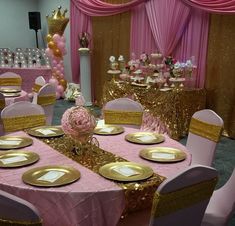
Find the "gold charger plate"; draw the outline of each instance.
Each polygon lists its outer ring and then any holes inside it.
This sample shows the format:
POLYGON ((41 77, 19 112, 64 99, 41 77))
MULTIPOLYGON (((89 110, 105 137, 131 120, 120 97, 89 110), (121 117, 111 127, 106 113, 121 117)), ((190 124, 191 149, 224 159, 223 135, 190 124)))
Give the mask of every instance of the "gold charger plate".
POLYGON ((100 167, 99 172, 102 176, 108 179, 112 179, 113 180, 127 182, 143 180, 148 178, 152 176, 153 172, 153 171, 150 167, 140 164, 132 162, 113 162, 115 163, 110 163, 100 167), (123 174, 119 172, 124 172, 124 174, 123 174), (130 173, 132 174, 134 175, 130 175, 130 173))
POLYGON ((14 136, 0 136, 0 149, 6 149, 4 150, 10 149, 14 149, 21 148, 32 145, 33 141, 32 139, 28 137, 14 136))
POLYGON ((24 183, 40 187, 55 187, 69 184, 74 182, 80 178, 80 172, 72 167, 68 166, 65 166, 54 165, 50 166, 46 166, 34 168, 27 171, 22 175, 22 179, 24 183))
POLYGON ((36 153, 28 151, 4 151, 6 152, 0 153, 0 167, 5 168, 10 168, 24 166, 29 165, 38 161, 39 159, 39 155, 36 153))
POLYGON ((140 151, 139 155, 143 158, 149 160, 159 162, 176 162, 184 160, 186 157, 186 153, 179 149, 168 147, 152 147, 150 148, 146 148, 140 151))
POLYGON ((124 132, 124 128, 122 126, 114 125, 102 125, 104 126, 99 126, 94 129, 94 133, 100 135, 114 135, 119 134, 124 132))
POLYGON ((5 93, 17 93, 21 92, 21 90, 13 88, 6 87, 8 88, 0 88, 0 92, 5 93))
POLYGON ((142 144, 155 144, 163 142, 165 139, 163 135, 161 134, 150 132, 134 132, 136 133, 127 134, 125 137, 126 140, 133 143, 142 144))
POLYGON ((32 136, 37 137, 45 138, 56 137, 64 135, 64 133, 61 127, 57 126, 41 126, 33 128, 27 130, 27 133, 32 136))
POLYGON ((21 95, 21 93, 19 92, 14 93, 16 92, 12 93, 1 93, 5 96, 3 97, 17 97, 21 95))

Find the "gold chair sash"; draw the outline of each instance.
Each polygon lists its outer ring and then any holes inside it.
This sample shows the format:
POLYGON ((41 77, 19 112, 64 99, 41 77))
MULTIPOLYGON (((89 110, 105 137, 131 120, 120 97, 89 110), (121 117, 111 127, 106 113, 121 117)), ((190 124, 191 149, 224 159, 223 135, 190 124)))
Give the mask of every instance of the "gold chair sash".
POLYGON ((10 220, 0 219, 0 226, 42 226, 42 221, 35 222, 23 221, 14 221, 10 220))
POLYGON ((218 180, 218 178, 217 177, 210 180, 196 184, 196 185, 189 186, 176 191, 164 194, 159 194, 157 191, 154 196, 152 209, 151 214, 152 218, 157 218, 163 216, 173 213, 181 209, 183 209, 210 198, 214 190, 216 184, 218 180))
POLYGON ((39 126, 45 125, 46 121, 46 119, 45 115, 27 115, 25 116, 12 117, 6 118, 2 118, 3 123, 5 131, 7 132, 11 132, 25 129, 34 127, 39 126))
POLYGON ((0 78, 0 86, 21 86, 22 82, 22 78, 18 77, 14 77, 16 78, 0 78))
POLYGON ((33 86, 32 91, 38 93, 40 89, 42 86, 38 84, 35 83, 33 86))
POLYGON ((48 95, 38 96, 38 100, 37 101, 38 105, 40 105, 44 106, 54 104, 56 101, 56 95, 52 94, 50 95, 48 95))
POLYGON ((5 108, 5 100, 4 99, 0 99, 0 109, 3 110, 1 109, 5 108))
POLYGON ((104 110, 104 119, 106 124, 128 124, 137 125, 141 125, 142 123, 143 112, 133 112, 117 110, 104 110))
POLYGON ((193 134, 206 138, 215 142, 218 142, 220 138, 221 134, 223 128, 220 126, 215 125, 207 123, 203 121, 193 118, 192 118, 190 123, 189 132, 193 133, 193 134))

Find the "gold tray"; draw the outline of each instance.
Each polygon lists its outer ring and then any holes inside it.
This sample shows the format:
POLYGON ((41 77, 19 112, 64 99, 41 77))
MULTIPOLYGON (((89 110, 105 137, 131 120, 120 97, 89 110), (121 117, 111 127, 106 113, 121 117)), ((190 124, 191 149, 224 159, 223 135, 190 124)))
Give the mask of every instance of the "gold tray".
POLYGON ((6 151, 2 153, 0 153, 0 167, 4 168, 8 168, 24 166, 29 165, 38 161, 39 159, 39 155, 36 153, 28 151, 6 151))
POLYGON ((53 187, 65 185, 69 184, 74 182, 80 178, 80 172, 72 167, 68 166, 65 166, 54 165, 50 166, 45 166, 31 169, 27 171, 23 174, 22 179, 25 183, 35 186, 42 187, 53 187))
POLYGON ((155 144, 163 142, 165 139, 163 135, 161 134, 150 132, 137 132, 135 133, 127 134, 125 137, 126 140, 133 143, 142 144, 155 144), (152 137, 152 139, 151 139, 144 140, 138 139, 142 137, 142 139, 146 137, 146 136, 150 138, 152 137))
POLYGON ((27 133, 32 136, 37 137, 48 138, 52 137, 56 137, 64 135, 64 133, 61 127, 57 126, 40 126, 38 127, 32 128, 27 130, 27 133), (53 131, 55 133, 47 134, 46 135, 46 131, 51 132, 49 131, 53 131), (43 133, 44 130, 45 134, 43 133), (41 130, 42 132, 40 132, 41 130))
POLYGON ((143 158, 149 160, 159 162, 176 162, 184 160, 186 158, 186 154, 182 151, 178 149, 174 148, 166 147, 152 147, 150 148, 146 148, 140 151, 139 155, 143 158))
POLYGON ((99 172, 103 177, 114 180, 119 181, 127 182, 143 180, 148 178, 152 176, 153 172, 153 171, 150 167, 140 164, 132 162, 113 162, 115 163, 110 163, 100 167, 99 172), (139 174, 132 175, 128 176, 130 175, 121 174, 115 170, 125 169, 122 167, 129 167, 127 168, 139 174))
POLYGON ((94 129, 94 133, 100 135, 114 135, 119 134, 124 132, 124 128, 122 126, 114 125, 104 125, 102 126, 97 127, 94 129), (114 129, 111 131, 106 131, 103 129, 114 129))
POLYGON ((28 137, 14 136, 0 136, 0 149, 6 149, 4 150, 10 149, 14 149, 21 148, 32 145, 33 141, 32 139, 28 137), (16 141, 17 142, 18 140, 18 145, 17 143, 13 144, 9 143, 13 141, 16 141), (19 143, 19 141, 20 141, 22 142, 19 143))
POLYGON ((6 88, 0 88, 0 92, 5 93, 17 93, 21 92, 21 90, 13 88, 8 88, 10 87, 6 88))
POLYGON ((5 96, 3 97, 17 97, 21 95, 21 92, 17 92, 15 93, 1 93, 5 96))

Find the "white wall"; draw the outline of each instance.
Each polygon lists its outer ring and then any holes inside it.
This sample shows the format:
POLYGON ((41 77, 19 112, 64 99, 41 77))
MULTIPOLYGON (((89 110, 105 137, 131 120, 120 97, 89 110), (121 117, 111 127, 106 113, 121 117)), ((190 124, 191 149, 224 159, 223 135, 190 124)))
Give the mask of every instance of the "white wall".
MULTIPOLYGON (((13 49, 18 47, 25 48, 30 47, 28 48, 36 47, 35 31, 29 29, 28 12, 33 11, 39 11, 41 14, 41 25, 42 29, 38 31, 39 48, 45 48, 47 44, 45 38, 47 34, 47 30, 46 15, 51 14, 51 11, 55 9, 61 4, 63 11, 66 7, 68 9, 68 13, 66 14, 69 18, 70 0, 0 0, 0 48, 7 47, 13 49)), ((67 81, 72 81, 71 76, 70 47, 70 24, 68 24, 65 31, 66 43, 66 47, 68 52, 66 56, 64 56, 65 73, 65 77, 67 81)))
MULTIPOLYGON (((57 9, 58 6, 62 6, 62 13, 64 9, 67 9, 68 11, 66 15, 66 17, 69 17, 70 5, 70 0, 38 0, 38 9, 41 13, 41 25, 42 27, 41 32, 44 39, 45 41, 45 38, 48 33, 48 29, 46 19, 46 15, 51 15, 52 10, 57 9)), ((72 78, 71 71, 70 51, 70 24, 69 22, 66 28, 64 34, 66 38, 66 43, 67 55, 64 56, 65 76, 65 77, 67 80, 68 81, 72 81, 71 76, 72 78)), ((40 45, 43 46, 42 39, 40 45)), ((46 44, 46 41, 43 42, 46 44)))
POLYGON ((31 11, 37 11, 38 5, 38 0, 0 0, 0 48, 7 47, 13 49, 20 47, 24 48, 31 47, 36 47, 35 31, 29 29, 28 12, 31 11))

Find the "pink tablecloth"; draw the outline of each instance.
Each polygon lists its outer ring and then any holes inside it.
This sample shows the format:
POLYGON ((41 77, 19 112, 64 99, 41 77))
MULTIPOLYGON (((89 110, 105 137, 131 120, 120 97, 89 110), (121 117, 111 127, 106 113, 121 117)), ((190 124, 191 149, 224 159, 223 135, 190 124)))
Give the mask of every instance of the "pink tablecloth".
POLYGON ((7 72, 13 72, 20 75, 22 78, 22 90, 24 90, 29 93, 32 92, 32 88, 34 84, 35 80, 38 76, 43 76, 47 82, 48 82, 51 77, 51 73, 52 73, 50 68, 43 67, 41 68, 0 68, 0 74, 7 72))
POLYGON ((28 93, 22 90, 20 96, 14 97, 5 97, 5 102, 6 106, 7 106, 13 103, 21 101, 29 101, 28 93))
MULTIPOLYGON (((34 204, 39 210, 46 226, 116 226, 117 223, 125 206, 124 193, 122 189, 113 182, 104 178, 62 155, 37 139, 33 138, 34 142, 32 146, 23 149, 37 152, 40 156, 40 160, 33 165, 25 167, 13 169, 0 169, 0 189, 16 195, 25 199, 34 204), (72 166, 81 172, 81 178, 76 182, 66 186, 54 188, 39 188, 24 184, 21 179, 21 175, 26 171, 32 168, 42 166, 54 164, 61 165, 67 165, 72 166)), ((143 160, 138 157, 138 153, 144 146, 129 143, 123 139, 127 133, 136 131, 135 129, 126 129, 126 133, 116 136, 96 136, 100 142, 100 146, 107 151, 115 153, 129 160, 146 164, 151 166, 155 172, 165 176, 170 176, 189 165, 191 161, 191 155, 187 154, 187 159, 182 162, 174 164, 159 164, 153 163, 143 160)), ((160 146, 169 146, 185 149, 182 145, 171 139, 166 136, 166 141, 160 146)), ((14 134, 27 136, 24 132, 18 132, 14 134)))

